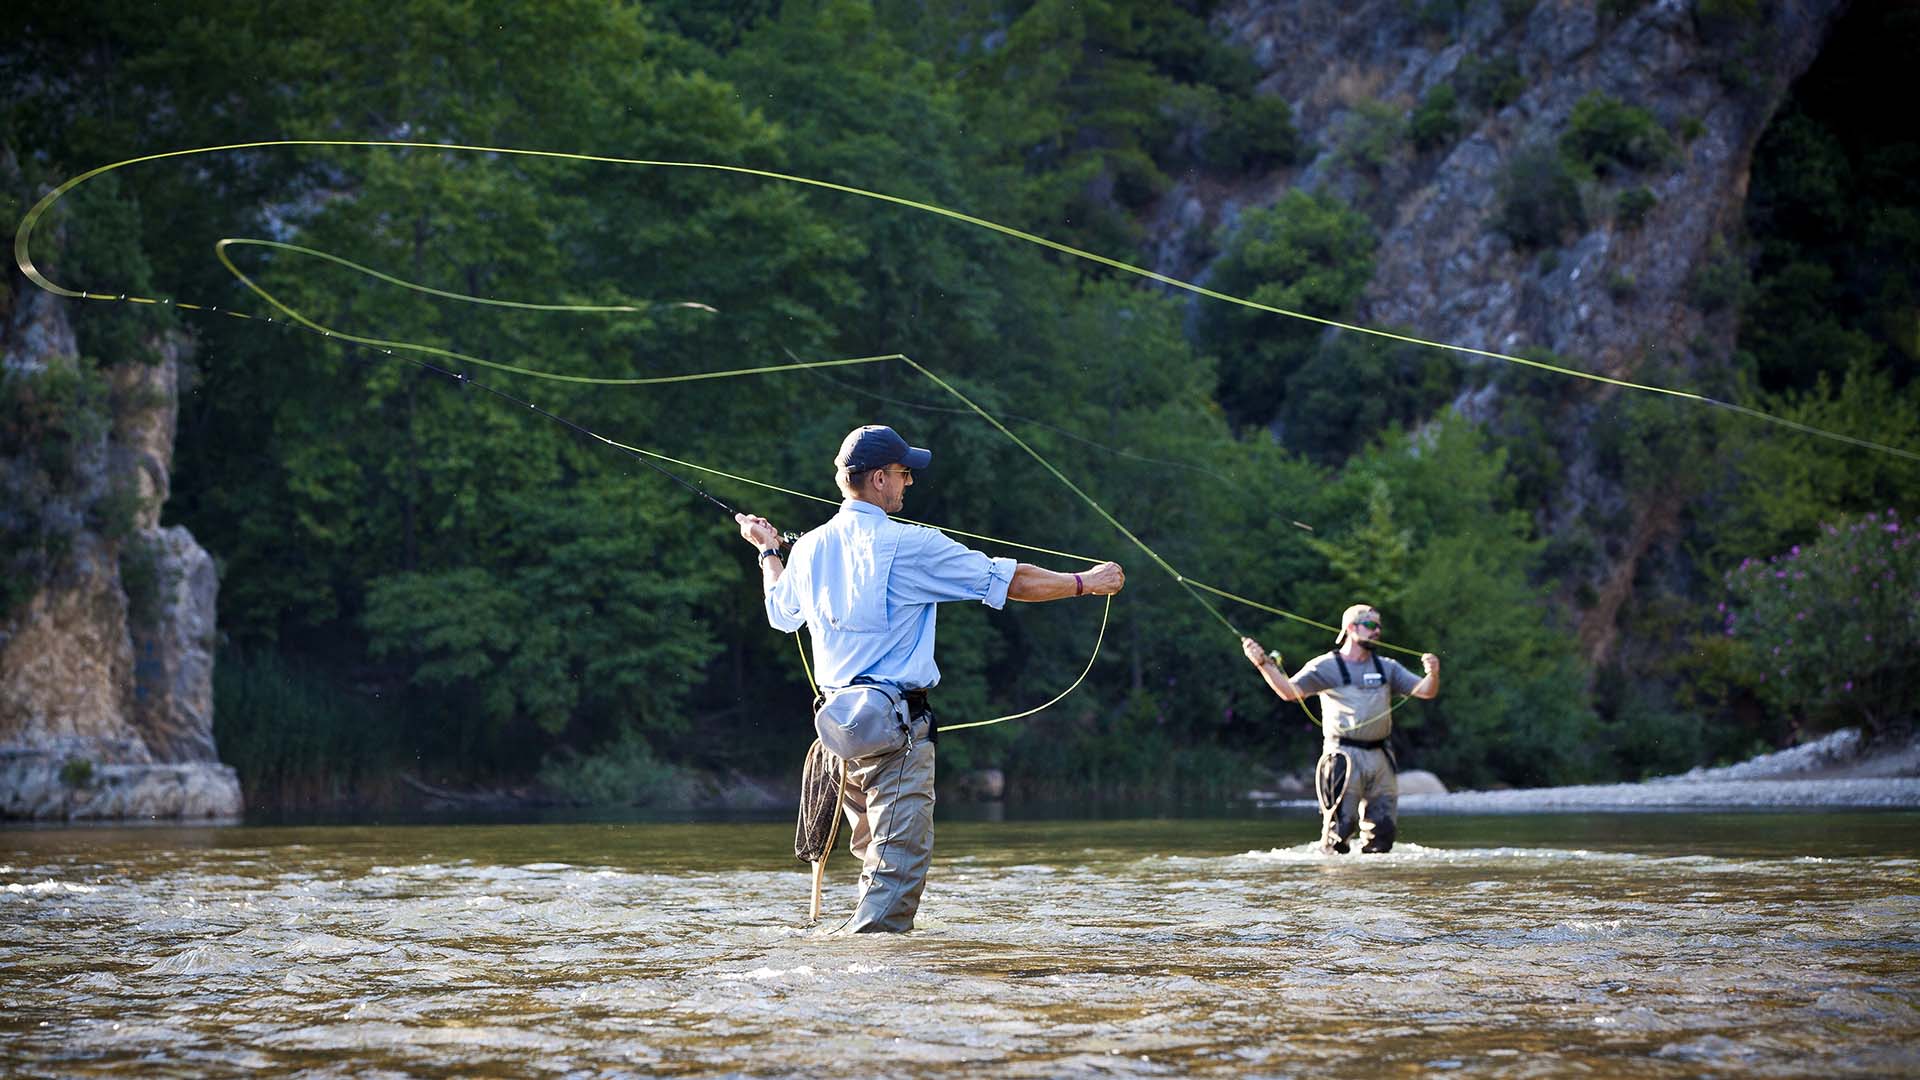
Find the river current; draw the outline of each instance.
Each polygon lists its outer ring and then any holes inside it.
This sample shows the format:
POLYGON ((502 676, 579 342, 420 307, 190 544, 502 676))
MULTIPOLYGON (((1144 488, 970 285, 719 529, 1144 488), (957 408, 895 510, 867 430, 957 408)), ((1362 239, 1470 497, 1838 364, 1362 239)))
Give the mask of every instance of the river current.
POLYGON ((824 926, 804 926, 809 880, 785 822, 177 828, 15 828, 0 833, 0 1073, 10 1076, 956 1076, 1920 1076, 1920 812, 1865 813, 1432 816, 1404 821, 1405 843, 1386 856, 1326 858, 1311 850, 1311 817, 1094 821, 942 821, 919 930, 908 936, 833 936, 823 931, 850 910, 857 868, 842 848, 831 859, 824 926))

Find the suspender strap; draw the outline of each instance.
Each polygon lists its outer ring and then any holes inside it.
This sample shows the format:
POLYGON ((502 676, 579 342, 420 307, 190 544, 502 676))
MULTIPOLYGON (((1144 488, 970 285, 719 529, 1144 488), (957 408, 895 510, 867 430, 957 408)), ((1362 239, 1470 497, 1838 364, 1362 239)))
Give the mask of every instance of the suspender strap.
MULTIPOLYGON (((1335 651, 1333 655, 1341 675, 1343 685, 1351 685, 1351 677, 1348 669, 1339 653, 1335 651)), ((1381 677, 1382 685, 1388 685, 1385 671, 1381 660, 1376 652, 1372 656, 1372 661, 1376 671, 1381 677)))

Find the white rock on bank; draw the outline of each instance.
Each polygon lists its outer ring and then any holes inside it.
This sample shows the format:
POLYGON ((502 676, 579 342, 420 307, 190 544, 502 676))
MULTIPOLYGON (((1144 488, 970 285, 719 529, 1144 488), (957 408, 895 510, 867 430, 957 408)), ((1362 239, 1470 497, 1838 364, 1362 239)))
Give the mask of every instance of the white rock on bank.
POLYGON ((1447 795, 1449 790, 1434 773, 1426 770, 1409 770, 1398 773, 1398 784, 1399 792, 1402 797, 1410 796, 1447 795))

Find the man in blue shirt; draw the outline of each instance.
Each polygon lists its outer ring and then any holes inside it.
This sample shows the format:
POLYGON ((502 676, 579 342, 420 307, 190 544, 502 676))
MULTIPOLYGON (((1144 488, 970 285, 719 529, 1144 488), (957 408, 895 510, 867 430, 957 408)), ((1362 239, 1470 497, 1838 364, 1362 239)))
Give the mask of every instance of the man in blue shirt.
POLYGON ((843 929, 854 932, 911 930, 924 886, 933 839, 935 721, 925 694, 941 677, 934 659, 936 605, 943 601, 978 600, 998 610, 1009 599, 1032 602, 1117 593, 1125 583, 1121 566, 1107 562, 1078 573, 1052 571, 971 550, 934 529, 897 522, 888 515, 902 510, 905 490, 931 462, 930 450, 912 447, 889 426, 869 425, 849 432, 836 457, 836 482, 845 498, 836 516, 797 541, 785 559, 779 552, 779 531, 763 517, 735 515, 742 537, 758 548, 769 624, 785 633, 809 627, 824 704, 814 719, 823 744, 845 759, 844 809, 851 829, 850 850, 863 861, 858 908, 843 929))

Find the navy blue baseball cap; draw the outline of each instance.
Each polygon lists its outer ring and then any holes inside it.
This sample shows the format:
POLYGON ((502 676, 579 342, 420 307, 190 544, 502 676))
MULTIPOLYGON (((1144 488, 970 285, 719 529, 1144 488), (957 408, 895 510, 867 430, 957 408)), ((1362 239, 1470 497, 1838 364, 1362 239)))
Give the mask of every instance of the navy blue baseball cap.
POLYGON ((931 460, 930 450, 910 446, 901 436, 890 427, 882 425, 867 425, 853 430, 845 438, 835 459, 836 465, 850 472, 860 472, 897 463, 916 470, 928 468, 931 460))

